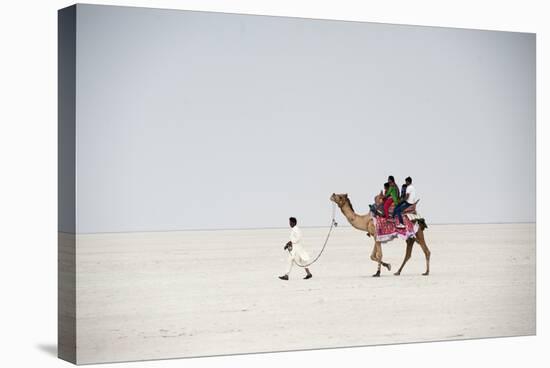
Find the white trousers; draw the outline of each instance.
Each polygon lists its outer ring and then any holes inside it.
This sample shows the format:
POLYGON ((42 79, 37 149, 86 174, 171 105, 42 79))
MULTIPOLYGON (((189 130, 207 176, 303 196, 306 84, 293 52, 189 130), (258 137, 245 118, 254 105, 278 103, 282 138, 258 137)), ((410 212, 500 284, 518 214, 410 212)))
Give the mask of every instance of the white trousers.
POLYGON ((288 274, 287 275, 291 272, 294 262, 295 262, 300 265, 305 265, 309 263, 310 262, 310 258, 308 254, 301 246, 297 245, 293 245, 293 249, 292 250, 289 254, 287 261, 287 268, 285 274, 288 274))

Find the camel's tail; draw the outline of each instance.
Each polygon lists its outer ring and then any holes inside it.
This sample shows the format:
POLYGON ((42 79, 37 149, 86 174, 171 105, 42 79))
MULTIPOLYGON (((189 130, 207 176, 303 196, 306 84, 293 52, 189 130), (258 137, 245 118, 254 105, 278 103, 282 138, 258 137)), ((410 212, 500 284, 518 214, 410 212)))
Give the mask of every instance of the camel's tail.
POLYGON ((426 222, 424 218, 418 218, 420 219, 416 219, 416 221, 419 225, 421 230, 423 231, 428 228, 428 224, 427 226, 426 222))
POLYGON ((406 216, 407 214, 408 219, 412 221, 413 223, 417 223, 422 231, 423 230, 424 230, 428 228, 428 227, 426 223, 425 218, 420 215, 416 213, 407 213, 406 216))

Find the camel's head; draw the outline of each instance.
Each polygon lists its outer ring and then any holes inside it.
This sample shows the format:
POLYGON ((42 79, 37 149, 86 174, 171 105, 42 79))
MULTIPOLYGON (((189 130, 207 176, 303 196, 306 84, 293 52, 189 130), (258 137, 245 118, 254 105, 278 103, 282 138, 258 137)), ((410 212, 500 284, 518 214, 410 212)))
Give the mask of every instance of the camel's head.
POLYGON ((334 202, 340 207, 347 202, 348 198, 348 194, 337 194, 333 193, 330 198, 330 200, 334 202))

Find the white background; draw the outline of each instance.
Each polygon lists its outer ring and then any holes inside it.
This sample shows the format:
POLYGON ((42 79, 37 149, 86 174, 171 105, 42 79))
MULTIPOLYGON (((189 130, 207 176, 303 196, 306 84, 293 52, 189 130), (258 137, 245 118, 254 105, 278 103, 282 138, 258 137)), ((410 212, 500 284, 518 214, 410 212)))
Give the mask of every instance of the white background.
MULTIPOLYGON (((6 367, 33 366, 48 367, 69 365, 55 358, 56 328, 56 232, 57 226, 56 201, 56 136, 56 75, 57 9, 71 4, 65 1, 3 2, 0 6, 0 102, 0 166, 2 173, 0 180, 1 280, 0 307, 1 365, 6 367)), ((548 216, 543 207, 548 204, 548 195, 542 189, 548 186, 548 173, 541 168, 547 166, 548 128, 543 125, 546 120, 549 82, 545 65, 549 65, 550 31, 543 1, 388 1, 375 5, 367 1, 216 1, 104 1, 103 4, 114 4, 306 17, 532 32, 537 32, 537 73, 538 77, 537 136, 537 218, 539 224, 545 224, 548 216)), ((512 338, 315 351, 131 363, 135 367, 203 367, 310 366, 331 367, 335 365, 350 367, 381 366, 463 367, 484 365, 506 367, 529 366, 543 366, 549 359, 544 350, 550 344, 548 318, 548 291, 544 292, 548 271, 542 267, 549 260, 544 247, 548 239, 540 225, 537 230, 538 300, 537 337, 512 338)))

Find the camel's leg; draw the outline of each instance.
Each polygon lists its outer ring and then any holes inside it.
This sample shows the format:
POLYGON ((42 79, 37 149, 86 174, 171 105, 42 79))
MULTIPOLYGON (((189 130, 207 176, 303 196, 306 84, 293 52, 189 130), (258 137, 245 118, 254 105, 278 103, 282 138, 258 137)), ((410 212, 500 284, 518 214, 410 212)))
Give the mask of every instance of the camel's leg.
MULTIPOLYGON (((385 267, 390 271, 391 269, 391 265, 382 261, 382 258, 381 243, 378 242, 378 248, 377 247, 375 241, 375 245, 373 249, 373 253, 371 255, 371 259, 376 262, 380 262, 379 265, 380 266, 380 264, 385 267), (380 249, 379 250, 380 254, 379 259, 376 255, 377 249, 380 249)), ((367 235, 371 236, 376 239, 375 235, 376 233, 375 227, 373 222, 369 221, 367 225, 367 235)), ((379 270, 381 268, 379 267, 378 267, 379 270)))
POLYGON ((379 262, 377 266, 377 272, 371 276, 375 277, 380 277, 381 273, 381 266, 379 262))
POLYGON ((375 243, 372 254, 371 255, 371 259, 376 262, 377 262, 377 272, 372 276, 375 277, 380 277, 381 267, 382 266, 386 267, 389 271, 391 269, 391 265, 382 261, 382 250, 381 243, 379 242, 375 242, 375 243))
POLYGON ((376 253, 376 242, 373 247, 373 249, 371 253, 370 258, 372 261, 377 262, 376 253))
POLYGON ((374 242, 374 247, 372 247, 372 252, 370 255, 370 259, 379 264, 378 265, 378 269, 374 275, 371 276, 374 277, 379 277, 380 275, 380 263, 378 263, 378 247, 377 246, 378 242, 374 242))
POLYGON ((425 255, 426 261, 426 269, 425 273, 421 274, 426 276, 429 275, 430 267, 429 269, 430 257, 431 253, 426 244, 424 236, 422 230, 419 230, 416 235, 416 241, 418 242, 422 249, 425 255))
POLYGON ((413 247, 415 240, 414 238, 408 238, 406 242, 406 252, 405 257, 402 264, 397 272, 394 273, 394 275, 400 275, 401 272, 404 266, 409 259, 410 259, 413 247))

